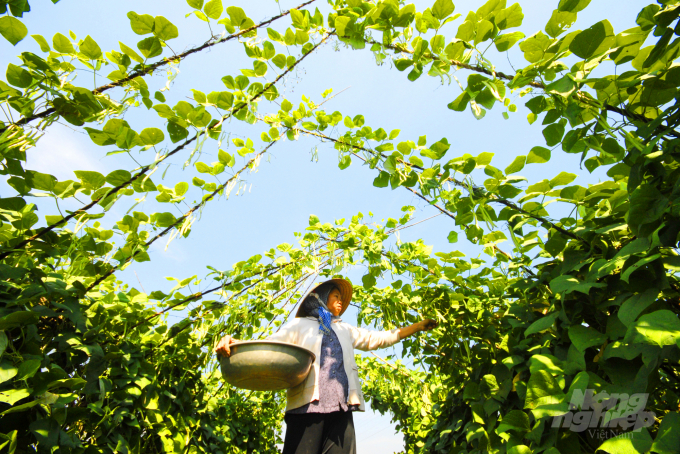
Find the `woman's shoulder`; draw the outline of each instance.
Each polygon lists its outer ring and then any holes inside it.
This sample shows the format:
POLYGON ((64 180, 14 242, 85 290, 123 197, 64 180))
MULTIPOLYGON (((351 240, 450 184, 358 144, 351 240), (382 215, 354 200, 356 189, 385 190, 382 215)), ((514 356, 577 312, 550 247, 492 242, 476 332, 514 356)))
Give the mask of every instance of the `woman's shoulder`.
POLYGON ((343 331, 351 331, 356 328, 352 325, 346 322, 344 322, 340 320, 333 323, 333 324, 336 328, 337 329, 343 331))
POLYGON ((314 323, 319 323, 314 319, 313 319, 305 317, 296 317, 291 321, 287 323, 287 326, 292 327, 303 327, 307 325, 310 325, 314 323))

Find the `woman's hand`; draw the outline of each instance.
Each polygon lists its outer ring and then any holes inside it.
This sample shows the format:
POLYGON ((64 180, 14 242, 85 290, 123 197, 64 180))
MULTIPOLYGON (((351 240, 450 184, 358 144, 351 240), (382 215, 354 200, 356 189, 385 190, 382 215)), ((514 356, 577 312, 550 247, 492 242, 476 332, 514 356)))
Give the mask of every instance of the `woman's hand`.
POLYGON ((438 325, 437 322, 431 319, 424 319, 421 321, 416 323, 409 326, 405 327, 399 329, 399 338, 403 339, 421 331, 425 331, 430 330, 434 328, 438 325))
POLYGON ((228 335, 221 339, 213 351, 216 353, 223 356, 228 357, 230 356, 230 344, 236 343, 238 340, 228 335))
POLYGON ((416 324, 419 325, 419 331, 428 331, 437 327, 438 323, 434 320, 430 319, 424 319, 416 324))

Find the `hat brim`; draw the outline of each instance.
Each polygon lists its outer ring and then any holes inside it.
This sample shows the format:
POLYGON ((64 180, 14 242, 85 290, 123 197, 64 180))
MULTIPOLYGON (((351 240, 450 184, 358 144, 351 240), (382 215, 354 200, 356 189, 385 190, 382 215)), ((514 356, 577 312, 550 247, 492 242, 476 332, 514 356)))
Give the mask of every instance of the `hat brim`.
MULTIPOLYGON (((325 284, 331 283, 335 285, 339 290, 341 294, 341 298, 343 305, 339 315, 341 315, 345 312, 349 305, 351 301, 353 293, 353 288, 352 284, 348 281, 344 279, 339 278, 335 278, 317 284, 306 294, 303 297, 300 301, 304 301, 307 296, 317 288, 325 284)), ((297 318, 300 314, 302 305, 300 305, 296 314, 297 318)))

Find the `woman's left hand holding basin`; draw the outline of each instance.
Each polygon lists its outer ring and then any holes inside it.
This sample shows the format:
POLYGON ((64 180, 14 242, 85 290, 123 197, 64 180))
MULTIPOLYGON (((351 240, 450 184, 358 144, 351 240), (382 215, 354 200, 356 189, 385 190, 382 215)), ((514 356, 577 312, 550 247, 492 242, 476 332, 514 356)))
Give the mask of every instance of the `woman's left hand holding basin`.
POLYGON ((230 345, 239 341, 231 336, 227 335, 221 339, 215 348, 214 352, 225 357, 229 357, 231 352, 230 349, 230 345))

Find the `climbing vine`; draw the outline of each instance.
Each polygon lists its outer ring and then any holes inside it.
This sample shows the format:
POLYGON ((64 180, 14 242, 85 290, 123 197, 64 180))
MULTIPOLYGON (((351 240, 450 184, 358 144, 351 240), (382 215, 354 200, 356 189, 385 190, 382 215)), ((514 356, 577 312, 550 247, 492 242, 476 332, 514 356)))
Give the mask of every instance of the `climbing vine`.
MULTIPOLYGON (((547 452, 680 453, 680 296, 678 243, 680 231, 680 65, 680 1, 665 0, 645 6, 635 18, 636 27, 616 32, 606 18, 583 30, 570 30, 579 15, 587 15, 590 0, 560 0, 542 30, 522 32, 523 6, 490 0, 462 16, 450 0, 437 0, 422 12, 399 0, 310 0, 256 24, 241 7, 223 5, 221 0, 186 0, 188 17, 210 24, 211 35, 194 37, 199 44, 178 55, 168 45, 181 31, 164 16, 129 11, 125 18, 140 40, 105 52, 97 42, 96 29, 83 39, 65 30, 50 38, 32 32, 41 54, 21 50, 29 31, 19 19, 31 10, 26 0, 0 0, 0 34, 21 52, 0 81, 0 172, 4 177, 0 213, 0 452, 274 452, 279 441, 284 402, 282 393, 250 393, 223 385, 212 347, 226 332, 245 339, 259 339, 280 328, 314 279, 342 275, 350 265, 365 271, 355 285, 360 324, 391 329, 427 316, 441 321, 436 331, 404 341, 404 354, 413 357, 418 368, 407 367, 396 358, 364 357, 360 361, 365 393, 374 409, 391 415, 405 439, 405 453, 547 452), (116 276, 132 262, 154 261, 151 245, 162 238, 168 247, 200 228, 200 213, 228 200, 281 142, 310 137, 338 151, 341 170, 364 164, 374 171, 373 185, 415 195, 451 223, 443 237, 477 245, 480 257, 434 251, 422 241, 403 242, 394 234, 414 223, 412 206, 379 225, 358 213, 350 220, 309 219, 294 244, 279 244, 221 271, 207 263, 209 274, 172 277, 175 288, 145 293, 116 276), (528 122, 541 130, 545 142, 531 146, 503 170, 494 166, 492 152, 454 153, 451 138, 400 137, 399 125, 368 125, 360 112, 326 111, 323 104, 333 90, 286 100, 279 92, 301 65, 332 48, 331 43, 374 54, 379 63, 389 63, 415 84, 423 75, 439 78, 453 93, 445 102, 452 117, 470 114, 482 122, 519 121, 517 103, 528 107, 528 122), (61 120, 90 136, 93 153, 130 155, 136 165, 106 174, 74 168, 72 181, 29 169, 28 160, 44 131, 61 120), (206 93, 198 87, 173 106, 166 99, 180 64, 217 45, 250 58, 249 65, 230 74, 215 74, 225 89, 206 93), (588 173, 605 166, 607 179, 585 187, 573 183, 577 176, 549 165, 554 153, 566 153, 588 173), (592 407, 614 422, 604 436, 561 423, 592 407), (185 181, 168 181, 162 168, 171 163, 183 165, 185 181), (503 54, 516 45, 526 61, 510 71, 503 54), (535 182, 518 175, 526 166, 542 165, 546 178, 535 182), (77 85, 84 71, 108 78, 105 85, 77 85), (248 124, 249 137, 229 136, 233 121, 248 124), (53 203, 60 215, 39 216, 38 207, 53 203), (132 124, 123 118, 133 109, 149 123, 132 124), (624 423, 644 415, 653 414, 641 428, 624 423), (157 88, 150 75, 166 74, 168 83, 157 88), (203 162, 205 148, 219 157, 214 163, 203 162), (644 409, 631 396, 645 396, 644 409), (593 404, 578 398, 591 392, 593 404), (171 313, 182 320, 169 324, 171 313)), ((389 65, 376 66, 375 77, 389 65)))

